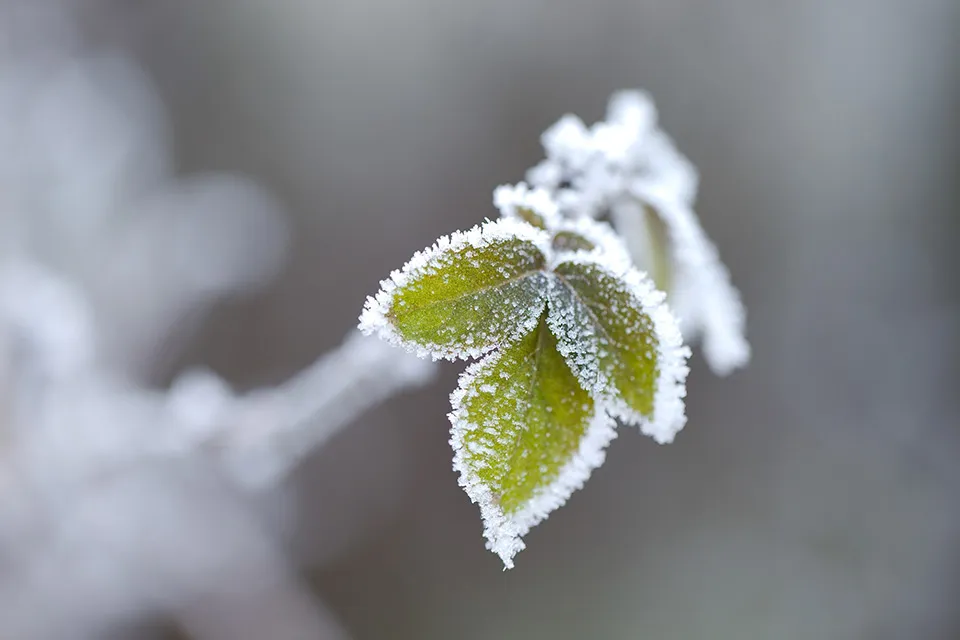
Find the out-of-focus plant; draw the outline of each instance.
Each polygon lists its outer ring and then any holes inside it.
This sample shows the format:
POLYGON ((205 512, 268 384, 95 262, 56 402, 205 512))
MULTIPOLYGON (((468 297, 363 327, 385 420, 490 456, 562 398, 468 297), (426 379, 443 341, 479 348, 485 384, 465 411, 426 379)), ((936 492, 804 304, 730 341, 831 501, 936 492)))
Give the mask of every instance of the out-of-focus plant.
POLYGON ((661 443, 670 442, 686 422, 683 403, 689 348, 683 345, 681 327, 689 341, 702 335, 706 358, 715 371, 723 374, 746 363, 750 351, 744 336, 744 312, 737 293, 691 208, 696 188, 696 171, 655 124, 653 104, 642 92, 623 92, 612 97, 607 120, 588 129, 576 116, 565 116, 542 136, 547 158, 528 172, 531 185, 499 186, 493 198, 502 218, 438 240, 381 283, 381 290, 366 301, 359 328, 423 357, 480 360, 466 369, 450 399, 454 466, 469 497, 480 506, 488 546, 511 569, 514 555, 525 547, 522 537, 568 499, 603 461, 605 446, 616 436, 615 421, 636 426, 661 443))
POLYGON ((111 623, 147 612, 172 614, 196 637, 211 637, 188 609, 197 598, 235 602, 284 589, 304 603, 284 620, 292 637, 318 637, 324 627, 322 608, 289 574, 282 557, 240 498, 273 488, 298 461, 365 409, 401 389, 425 383, 434 366, 351 330, 341 345, 283 384, 238 394, 213 372, 199 369, 182 372, 168 389, 153 388, 146 381, 153 366, 220 297, 248 292, 270 280, 280 268, 287 243, 282 208, 266 190, 246 178, 225 173, 175 177, 164 110, 148 80, 133 61, 119 53, 91 53, 77 42, 64 53, 37 41, 0 61, 0 335, 0 634, 11 638, 98 637, 111 623))

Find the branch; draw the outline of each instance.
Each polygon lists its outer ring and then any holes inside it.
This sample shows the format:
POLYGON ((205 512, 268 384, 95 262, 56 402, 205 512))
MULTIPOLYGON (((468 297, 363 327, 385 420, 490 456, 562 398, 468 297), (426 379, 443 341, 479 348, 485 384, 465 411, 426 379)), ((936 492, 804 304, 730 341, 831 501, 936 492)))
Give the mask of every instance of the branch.
POLYGON ((228 474, 241 485, 251 489, 261 489, 278 480, 312 451, 323 444, 362 413, 404 388, 423 386, 433 378, 436 366, 353 330, 341 345, 281 385, 234 397, 224 383, 212 373, 194 371, 181 377, 170 391, 170 407, 188 428, 187 437, 219 459, 228 474))

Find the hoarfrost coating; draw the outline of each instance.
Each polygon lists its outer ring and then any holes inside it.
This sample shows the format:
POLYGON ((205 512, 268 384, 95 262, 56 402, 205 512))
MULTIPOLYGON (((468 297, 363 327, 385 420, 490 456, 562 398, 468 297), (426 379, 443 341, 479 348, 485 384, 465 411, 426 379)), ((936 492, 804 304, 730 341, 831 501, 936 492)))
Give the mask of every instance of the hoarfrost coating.
POLYGON ((450 443, 454 452, 453 468, 458 474, 459 482, 471 500, 480 507, 488 549, 500 556, 506 569, 514 568, 514 555, 526 548, 522 538, 535 526, 548 517, 550 513, 563 505, 572 494, 583 486, 593 470, 601 465, 605 458, 605 448, 616 435, 615 422, 600 404, 595 405, 594 414, 575 454, 563 467, 554 481, 538 490, 537 494, 517 513, 506 514, 496 495, 467 461, 464 434, 475 426, 465 417, 464 402, 473 391, 475 379, 494 365, 501 354, 494 353, 468 367, 460 377, 458 388, 451 395, 452 411, 449 415, 452 427, 450 443))
POLYGON ((461 359, 483 356, 460 376, 458 388, 450 395, 451 444, 460 484, 480 509, 488 548, 500 556, 506 568, 513 568, 515 554, 525 548, 523 536, 569 498, 604 460, 604 448, 615 435, 616 418, 665 444, 685 425, 684 398, 688 351, 662 292, 635 267, 625 246, 608 224, 588 217, 564 217, 550 191, 521 184, 498 186, 493 196, 502 218, 438 240, 381 283, 380 292, 368 298, 360 319, 360 329, 423 357, 461 359))
POLYGON ((664 287, 687 340, 702 339, 705 358, 713 371, 722 376, 747 364, 751 351, 745 336, 746 314, 740 296, 692 208, 697 188, 697 172, 691 163, 678 151, 669 136, 658 127, 655 107, 646 92, 622 91, 611 97, 606 120, 588 127, 576 116, 566 115, 544 133, 542 141, 547 158, 526 173, 529 183, 553 194, 561 214, 571 218, 608 216, 624 239, 634 261, 641 270, 651 271, 657 251, 664 251, 668 257, 669 278, 664 287), (666 229, 665 237, 659 238, 651 229, 653 216, 666 229))
POLYGON ((451 345, 424 343, 403 338, 395 329, 389 318, 394 311, 395 292, 415 279, 435 273, 457 252, 486 248, 506 240, 517 240, 529 243, 546 256, 549 251, 549 235, 519 220, 508 218, 479 225, 466 232, 459 232, 439 238, 434 245, 416 253, 401 269, 391 273, 390 278, 382 281, 380 292, 367 298, 359 323, 360 330, 367 335, 375 334, 394 345, 401 346, 419 357, 453 360, 475 358, 506 342, 518 338, 533 327, 545 302, 541 300, 540 306, 527 306, 522 309, 504 311, 497 319, 497 324, 471 327, 476 336, 467 335, 464 340, 451 345))
MULTIPOLYGON (((611 349, 584 320, 584 314, 577 312, 564 296, 554 293, 550 298, 550 310, 547 321, 555 335, 567 338, 560 340, 560 351, 574 364, 583 385, 601 395, 610 414, 627 424, 640 427, 643 433, 652 437, 659 443, 670 443, 685 424, 686 418, 683 399, 686 394, 685 382, 689 371, 686 361, 690 354, 689 348, 683 345, 678 325, 665 302, 665 294, 654 289, 651 282, 631 266, 622 270, 622 266, 598 261, 595 256, 572 256, 566 263, 595 266, 610 276, 610 281, 622 283, 622 292, 629 296, 652 320, 656 344, 658 371, 652 416, 644 416, 628 406, 620 395, 609 391, 612 383, 599 363, 599 353, 611 349)), ((615 304, 612 311, 618 313, 615 304)))

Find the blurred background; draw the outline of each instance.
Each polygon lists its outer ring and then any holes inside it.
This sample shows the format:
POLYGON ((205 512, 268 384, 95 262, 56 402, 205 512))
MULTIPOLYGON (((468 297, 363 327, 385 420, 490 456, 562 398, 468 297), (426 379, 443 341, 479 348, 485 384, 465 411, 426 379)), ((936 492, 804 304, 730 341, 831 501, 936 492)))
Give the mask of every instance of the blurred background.
MULTIPOLYGON (((439 380, 368 411, 300 465, 281 486, 255 498, 212 492, 209 501, 252 518, 295 585, 231 599, 216 584, 261 577, 229 570, 178 606, 122 611, 89 637, 129 638, 582 639, 947 639, 960 637, 960 420, 960 256, 954 246, 960 227, 960 7, 956 0, 811 0, 793 3, 685 0, 492 0, 480 3, 364 0, 0 0, 0 88, 16 98, 27 86, 91 56, 115 56, 140 70, 136 87, 149 87, 166 113, 150 139, 169 146, 172 178, 228 172, 259 184, 214 202, 227 210, 256 198, 271 215, 233 218, 221 228, 243 237, 224 260, 258 265, 198 313, 159 308, 153 288, 138 285, 136 298, 108 299, 112 285, 101 280, 95 316, 107 324, 118 371, 150 388, 165 389, 181 370, 203 364, 240 390, 279 383, 340 342, 380 279, 438 236, 494 216, 490 193, 496 184, 517 181, 542 155, 538 135, 565 112, 599 120, 612 90, 637 87, 652 92, 666 130, 701 172, 697 211, 744 295, 754 359, 745 370, 717 379, 695 355, 688 393, 688 426, 669 447, 624 429, 588 485, 532 533, 512 572, 484 549, 479 513, 456 483, 448 441, 447 398, 463 365, 441 364, 439 380), (301 624, 308 609, 323 621, 301 624)), ((83 194, 61 189, 76 171, 96 174, 100 131, 87 130, 69 101, 53 96, 46 120, 28 106, 6 123, 46 122, 31 139, 80 139, 54 174, 30 174, 28 202, 59 194, 82 210, 83 194)), ((110 253, 93 238, 48 247, 34 229, 28 241, 70 278, 84 279, 91 260, 61 258, 70 247, 110 253)), ((123 82, 103 81, 125 106, 94 121, 108 129, 151 108, 123 82)), ((86 610, 84 589, 35 604, 48 621, 86 610)), ((0 167, 16 166, 33 152, 4 138, 0 167)), ((77 638, 89 631, 55 625, 29 638, 77 638)), ((183 252, 191 250, 189 224, 175 237, 183 252)), ((207 507, 198 519, 224 519, 223 509, 207 507)), ((50 218, 49 234, 59 233, 69 218, 50 218)), ((138 252, 165 235, 151 229, 138 252)))

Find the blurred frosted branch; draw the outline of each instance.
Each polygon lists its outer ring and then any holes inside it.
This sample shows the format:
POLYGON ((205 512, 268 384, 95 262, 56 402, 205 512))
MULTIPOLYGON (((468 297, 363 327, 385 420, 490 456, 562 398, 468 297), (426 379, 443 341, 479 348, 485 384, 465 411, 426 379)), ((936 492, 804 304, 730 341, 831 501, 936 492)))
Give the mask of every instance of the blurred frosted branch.
MULTIPOLYGON (((237 395, 212 371, 184 372, 167 392, 143 384, 160 354, 174 349, 196 320, 223 296, 245 293, 269 281, 281 268, 288 243, 281 205, 250 179, 221 173, 175 178, 164 110, 149 81, 133 62, 119 54, 69 55, 26 36, 27 48, 0 60, 0 149, 0 166, 0 636, 30 639, 95 636, 113 622, 148 611, 174 612, 199 637, 342 637, 331 618, 292 574, 277 544, 248 503, 249 495, 276 486, 300 460, 369 407, 430 377, 433 366, 351 332, 342 345, 281 385, 237 395), (288 613, 255 628, 239 623, 261 597, 288 613), (216 624, 186 605, 197 597, 211 600, 224 619, 216 624)), ((20 3, 0 25, 0 40, 34 5, 20 3)), ((39 19, 57 15, 51 4, 39 19)))
POLYGON ((210 372, 195 371, 184 374, 174 385, 169 396, 169 405, 182 424, 190 424, 192 433, 202 436, 196 441, 222 460, 231 476, 242 485, 254 488, 267 486, 283 476, 307 454, 318 447, 362 412, 405 387, 422 385, 431 378, 435 368, 433 364, 396 351, 380 341, 351 332, 342 345, 278 387, 258 390, 235 399, 226 385, 210 372))

